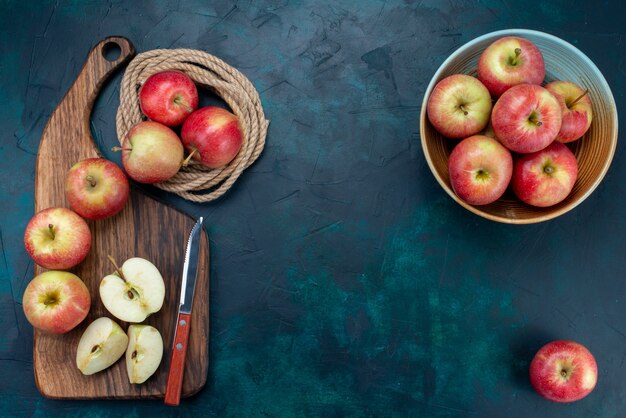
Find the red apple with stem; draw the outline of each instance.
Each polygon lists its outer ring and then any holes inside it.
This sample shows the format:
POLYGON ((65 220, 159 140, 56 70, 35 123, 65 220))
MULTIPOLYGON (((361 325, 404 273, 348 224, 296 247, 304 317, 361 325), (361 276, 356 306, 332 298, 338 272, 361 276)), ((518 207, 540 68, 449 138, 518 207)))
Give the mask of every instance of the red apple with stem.
POLYGON ((170 127, 174 127, 180 125, 198 106, 198 92, 195 84, 191 78, 181 71, 172 70, 168 70, 151 75, 144 83, 139 92, 139 99, 142 112, 150 119, 170 127))
POLYGON ((538 207, 547 207, 559 203, 569 195, 575 183, 578 173, 578 167, 575 155, 563 144, 559 142, 554 142, 545 149, 529 154, 520 154, 514 159, 513 173, 511 185, 514 192, 520 200, 530 205, 538 207))
POLYGON ((520 84, 533 84, 540 85, 545 77, 545 66, 543 57, 539 49, 530 41, 520 37, 509 36, 498 39, 485 49, 480 57, 478 65, 478 78, 487 88, 493 97, 497 98, 513 86, 520 84))
POLYGON ((579 400, 588 395, 596 387, 598 372, 597 365, 594 357, 590 351, 582 345, 573 341, 558 340, 548 343, 537 352, 530 365, 530 382, 537 392, 545 398, 557 402, 571 402, 579 400))
POLYGON ((499 199, 506 190, 511 179, 513 163, 511 153, 495 139, 481 135, 476 135, 463 140, 456 145, 449 157, 448 163, 451 185, 456 194, 463 200, 472 205, 486 205, 499 199))
POLYGON ((85 259, 91 247, 91 232, 86 222, 77 213, 65 208, 48 208, 37 213, 27 224, 24 237, 25 248, 36 264, 48 269, 63 270, 74 267, 85 259))
POLYGON ((70 272, 50 270, 36 276, 27 286, 23 296, 22 305, 27 320, 36 328, 46 332, 59 334, 68 332, 82 322, 89 312, 91 301, 89 290, 80 278, 70 272))
POLYGON ((438 132, 447 137, 456 139, 469 137, 483 130, 487 124, 492 107, 491 98, 487 89, 478 79, 467 75, 456 74, 445 78, 437 83, 429 98, 427 106, 427 115, 432 125, 438 132))
POLYGON ((174 131, 162 124, 151 121, 143 121, 132 127, 126 136, 122 147, 113 147, 114 151, 122 151, 122 163, 128 175, 137 182, 150 184, 166 181, 175 175, 183 164, 184 150, 182 143, 174 131))
POLYGON ((591 100, 588 94, 589 90, 584 90, 574 83, 566 81, 554 81, 544 87, 553 94, 560 101, 562 112, 562 123, 561 128, 556 138, 557 141, 564 143, 575 141, 584 135, 590 127, 593 118, 591 100))
POLYGON ((220 107, 208 106, 193 112, 184 122, 181 132, 181 139, 187 150, 194 159, 199 161, 206 166, 213 169, 223 167, 232 161, 238 153, 242 145, 243 135, 237 116, 220 107))
POLYGON ((103 158, 90 158, 78 162, 69 170, 66 181, 66 194, 70 207, 80 215, 87 219, 96 220, 103 219, 114 215, 121 211, 128 199, 129 193, 129 184, 125 174, 116 164, 103 158))
POLYGON ((495 105, 491 117, 492 125, 496 136, 502 144, 512 151, 520 153, 529 153, 541 150, 554 141, 561 127, 561 121, 562 115, 560 103, 549 91, 540 86, 528 84, 522 84, 509 88, 498 100, 495 105))

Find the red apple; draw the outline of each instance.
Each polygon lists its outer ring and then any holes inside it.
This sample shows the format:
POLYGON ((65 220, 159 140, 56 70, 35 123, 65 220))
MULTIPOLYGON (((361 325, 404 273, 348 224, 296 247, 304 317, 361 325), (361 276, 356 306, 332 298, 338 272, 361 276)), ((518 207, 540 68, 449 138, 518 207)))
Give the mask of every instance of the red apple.
POLYGON ((88 289, 81 279, 72 273, 61 271, 46 271, 33 279, 28 285, 23 296, 22 306, 27 320, 36 328, 46 332, 59 334, 68 332, 82 322, 89 312, 91 300, 88 289))
POLYGON ((578 167, 576 157, 566 146, 559 142, 554 142, 543 150, 532 153, 517 156, 514 162, 512 185, 513 190, 520 200, 533 206, 546 207, 559 203, 569 195, 575 183, 578 173, 578 167))
POLYGON ((558 402, 572 402, 582 399, 592 391, 596 385, 598 372, 595 358, 587 348, 576 342, 559 340, 548 343, 537 352, 530 365, 530 380, 532 385, 538 393, 547 399, 558 402))
POLYGON ((520 84, 532 84, 541 85, 545 76, 545 64, 540 50, 529 40, 523 38, 510 36, 499 39, 486 48, 481 55, 478 64, 478 77, 488 89, 492 96, 498 97, 511 87, 520 84))
POLYGON ((157 73, 150 76, 144 83, 139 92, 140 107, 145 115, 152 120, 163 124, 172 127, 180 125, 198 106, 198 92, 196 86, 191 78, 181 71, 170 70, 157 73))
POLYGON ((485 205, 493 202, 500 198, 507 188, 511 179, 513 163, 511 153, 495 139, 481 135, 476 135, 463 140, 456 145, 449 157, 448 163, 451 185, 456 194, 463 200, 472 205, 485 205))
POLYGON ((506 91, 495 104, 491 117, 492 125, 496 136, 502 144, 512 151, 523 153, 529 153, 541 150, 554 141, 561 127, 561 109, 559 101, 547 90, 540 86, 528 84, 522 84, 513 87, 506 91))
POLYGON ((65 208, 48 208, 37 213, 27 224, 24 237, 25 248, 36 264, 48 269, 65 270, 75 266, 84 260, 91 247, 91 232, 86 222, 74 212, 65 208))
POLYGON ((435 129, 443 135, 450 138, 465 138, 478 133, 487 125, 492 106, 489 93, 485 86, 476 78, 461 74, 456 74, 445 78, 437 83, 428 100, 427 109, 428 118, 435 129))
POLYGON ((124 168, 129 176, 136 181, 142 183, 158 183, 168 180, 178 172, 183 162, 184 154, 184 148, 176 133, 166 126, 152 121, 145 121, 139 123, 131 128, 126 137, 122 148, 116 147, 115 150, 122 150, 122 160, 124 168))
POLYGON ((229 111, 219 107, 208 106, 193 112, 184 122, 181 132, 181 138, 188 152, 192 154, 193 158, 210 168, 217 168, 225 166, 235 158, 241 147, 243 138, 243 134, 237 117, 229 111))
POLYGON ((578 139, 584 135, 589 128, 592 121, 592 104, 587 92, 574 83, 566 81, 554 81, 544 87, 553 94, 560 101, 562 112, 562 125, 556 140, 564 143, 571 142, 578 139))
POLYGON ((114 215, 121 211, 128 199, 129 193, 129 184, 125 174, 116 164, 103 158, 88 158, 77 163, 69 170, 66 182, 66 194, 70 207, 77 213, 85 218, 93 220, 103 219, 114 215))

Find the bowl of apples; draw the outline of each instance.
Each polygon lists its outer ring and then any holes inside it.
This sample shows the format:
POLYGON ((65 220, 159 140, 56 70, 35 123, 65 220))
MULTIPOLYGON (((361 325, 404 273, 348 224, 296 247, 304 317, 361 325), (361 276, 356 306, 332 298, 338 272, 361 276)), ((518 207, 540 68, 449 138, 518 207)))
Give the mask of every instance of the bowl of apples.
POLYGON ((618 128, 618 118, 615 102, 608 83, 593 62, 574 46, 552 35, 533 30, 513 29, 488 33, 465 44, 448 57, 435 73, 426 90, 421 110, 420 127, 422 147, 428 164, 436 180, 453 199, 473 213, 494 221, 511 224, 529 224, 553 219, 575 208, 594 191, 606 174, 616 149, 618 128))

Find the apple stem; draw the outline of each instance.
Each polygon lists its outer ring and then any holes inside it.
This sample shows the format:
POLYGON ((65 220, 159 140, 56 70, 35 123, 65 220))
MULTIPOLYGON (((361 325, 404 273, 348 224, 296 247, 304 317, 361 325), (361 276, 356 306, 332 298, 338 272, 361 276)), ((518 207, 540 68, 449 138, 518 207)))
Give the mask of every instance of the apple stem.
POLYGON ((464 115, 468 116, 466 115, 468 115, 468 111, 465 109, 465 105, 460 105, 459 108, 463 111, 464 115))
POLYGON ((55 238, 55 235, 54 228, 53 224, 49 224, 48 227, 49 233, 51 237, 54 241, 55 238))
POLYGON ((174 99, 174 104, 184 107, 190 114, 193 110, 186 102, 181 96, 176 95, 174 99))
POLYGON ((515 48, 514 53, 515 51, 515 55, 514 57, 510 59, 510 65, 515 66, 519 64, 519 58, 522 52, 521 48, 515 48))
POLYGON ((110 149, 115 152, 122 151, 132 151, 132 148, 126 148, 115 146, 110 149))
POLYGON ((182 164, 182 166, 187 166, 189 163, 194 154, 197 152, 197 148, 193 147, 192 151, 191 152, 185 159, 182 164))
POLYGON ((122 272, 120 268, 117 264, 115 259, 110 255, 106 256, 108 257, 109 261, 113 264, 115 268, 117 273, 122 280, 126 281, 122 272))
POLYGON ((88 175, 87 174, 86 179, 89 183, 91 187, 95 187, 96 186, 96 182, 94 177, 92 175, 88 175))
POLYGON ((589 89, 587 89, 571 103, 568 106, 568 108, 570 108, 574 106, 575 104, 589 93, 589 89))

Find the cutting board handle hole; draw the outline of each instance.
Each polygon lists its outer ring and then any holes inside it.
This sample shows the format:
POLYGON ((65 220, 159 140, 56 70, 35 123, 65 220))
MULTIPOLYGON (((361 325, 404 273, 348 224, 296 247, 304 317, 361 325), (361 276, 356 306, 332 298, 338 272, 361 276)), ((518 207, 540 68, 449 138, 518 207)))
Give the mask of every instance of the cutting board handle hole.
POLYGON ((113 62, 117 60, 120 56, 122 51, 120 46, 115 42, 108 42, 103 45, 102 52, 103 57, 108 61, 113 62))

